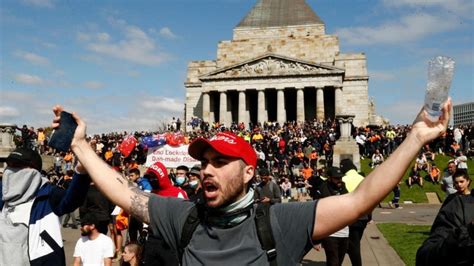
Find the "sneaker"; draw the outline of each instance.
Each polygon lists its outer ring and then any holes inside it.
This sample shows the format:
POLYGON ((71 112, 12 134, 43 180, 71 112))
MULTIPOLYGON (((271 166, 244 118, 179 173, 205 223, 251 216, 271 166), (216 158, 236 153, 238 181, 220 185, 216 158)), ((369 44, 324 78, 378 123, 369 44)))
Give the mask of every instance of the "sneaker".
POLYGON ((388 202, 389 209, 390 208, 392 208, 393 210, 394 207, 392 202, 388 202))

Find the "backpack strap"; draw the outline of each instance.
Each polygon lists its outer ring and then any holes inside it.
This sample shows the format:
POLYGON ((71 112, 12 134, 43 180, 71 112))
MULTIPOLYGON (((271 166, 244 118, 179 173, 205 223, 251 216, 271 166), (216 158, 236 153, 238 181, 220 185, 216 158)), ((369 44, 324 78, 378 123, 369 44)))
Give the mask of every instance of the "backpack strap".
MULTIPOLYGON (((262 203, 258 203, 256 208, 255 221, 257 232, 258 237, 262 247, 266 252, 267 256, 270 266, 277 266, 277 262, 276 260, 277 254, 275 246, 275 242, 271 226, 269 208, 270 210, 270 204, 262 203)), ((178 248, 178 259, 182 265, 182 257, 184 253, 184 250, 189 243, 191 239, 193 234, 200 222, 200 211, 202 214, 201 206, 195 205, 192 209, 185 222, 182 229, 181 239, 178 248)))
POLYGON ((182 263, 182 255, 183 257, 184 250, 189 243, 195 230, 200 222, 199 212, 199 208, 201 208, 197 205, 194 205, 190 213, 187 217, 182 229, 182 232, 180 242, 178 248, 178 258, 181 265, 182 263))
POLYGON ((270 204, 262 203, 258 203, 255 216, 255 220, 258 237, 262 247, 266 252, 268 260, 271 266, 277 266, 276 256, 277 258, 277 251, 275 246, 275 242, 271 226, 270 215, 269 208, 270 210, 270 204))

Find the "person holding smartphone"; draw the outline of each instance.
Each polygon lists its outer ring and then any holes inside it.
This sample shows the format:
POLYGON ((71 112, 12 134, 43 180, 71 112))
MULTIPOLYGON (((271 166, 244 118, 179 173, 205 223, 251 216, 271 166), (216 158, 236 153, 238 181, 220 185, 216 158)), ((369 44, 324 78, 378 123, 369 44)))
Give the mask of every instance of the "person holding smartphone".
MULTIPOLYGON (((435 139, 445 132, 451 113, 451 99, 443 105, 442 114, 436 122, 430 122, 424 109, 420 111, 412 125, 410 133, 395 151, 366 177, 353 192, 345 194, 323 198, 316 201, 296 202, 291 204, 274 204, 269 206, 269 220, 275 245, 274 250, 268 250, 260 245, 255 227, 254 192, 251 184, 257 167, 257 156, 251 145, 242 138, 231 132, 220 132, 209 139, 199 137, 190 144, 188 151, 191 156, 201 162, 201 178, 204 196, 203 214, 187 246, 183 247, 180 259, 182 265, 214 265, 238 263, 240 265, 268 265, 272 261, 276 261, 278 265, 298 265, 315 241, 323 239, 357 220, 362 215, 370 212, 393 188, 401 179, 420 149, 427 143, 435 139), (280 228, 293 228, 289 232, 280 228)), ((176 198, 162 197, 141 191, 120 174, 114 171, 102 160, 96 154, 86 140, 86 124, 78 115, 72 114, 78 125, 72 141, 71 148, 99 188, 116 204, 145 223, 149 223, 153 231, 158 233, 173 250, 181 250, 182 228, 192 210, 195 210, 196 203, 176 198)), ((60 112, 64 109, 57 105, 53 110, 56 116, 53 121, 53 129, 61 123, 60 112)))

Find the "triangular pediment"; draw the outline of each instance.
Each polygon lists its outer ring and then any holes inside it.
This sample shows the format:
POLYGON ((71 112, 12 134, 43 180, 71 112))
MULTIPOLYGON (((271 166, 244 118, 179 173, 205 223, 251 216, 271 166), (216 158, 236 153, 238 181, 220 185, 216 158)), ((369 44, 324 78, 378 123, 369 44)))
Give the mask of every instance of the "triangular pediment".
POLYGON ((267 54, 259 57, 213 71, 202 76, 199 79, 203 81, 206 80, 225 79, 254 78, 288 76, 307 76, 330 75, 340 75, 345 73, 344 69, 326 65, 313 63, 301 60, 274 54, 267 54))

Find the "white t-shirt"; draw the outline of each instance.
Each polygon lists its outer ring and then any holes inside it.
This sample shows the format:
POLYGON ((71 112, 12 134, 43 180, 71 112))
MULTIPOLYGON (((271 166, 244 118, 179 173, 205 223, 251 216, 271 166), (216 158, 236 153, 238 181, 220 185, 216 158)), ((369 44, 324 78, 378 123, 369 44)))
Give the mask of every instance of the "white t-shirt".
POLYGON ((96 239, 90 240, 87 236, 83 236, 77 241, 74 252, 74 257, 80 257, 83 266, 91 265, 104 265, 104 258, 113 258, 114 254, 115 247, 111 238, 101 233, 96 239))
POLYGON ((330 235, 330 237, 344 238, 348 238, 349 236, 349 227, 347 226, 338 231, 330 235))

